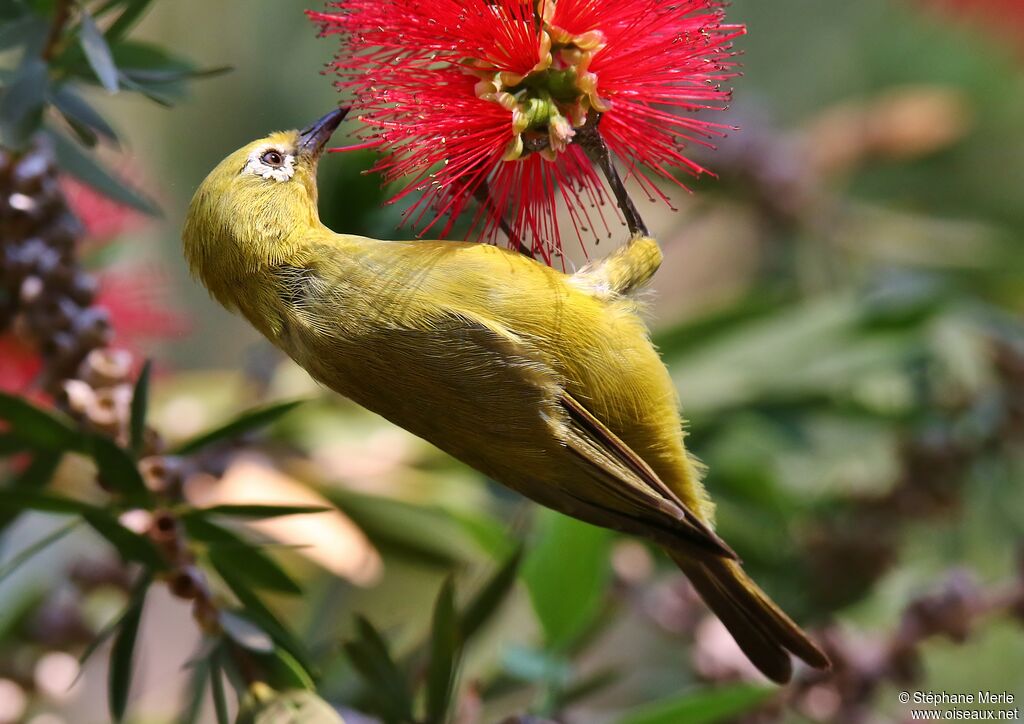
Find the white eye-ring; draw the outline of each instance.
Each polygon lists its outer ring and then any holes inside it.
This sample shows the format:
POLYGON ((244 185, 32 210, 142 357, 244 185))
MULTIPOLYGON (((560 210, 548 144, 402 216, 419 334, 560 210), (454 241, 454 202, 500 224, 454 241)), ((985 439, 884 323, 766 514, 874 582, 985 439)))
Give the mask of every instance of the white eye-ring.
POLYGON ((272 179, 278 182, 287 181, 293 177, 295 170, 293 154, 287 153, 272 147, 261 147, 251 153, 244 168, 243 173, 247 172, 252 173, 266 179, 272 179))

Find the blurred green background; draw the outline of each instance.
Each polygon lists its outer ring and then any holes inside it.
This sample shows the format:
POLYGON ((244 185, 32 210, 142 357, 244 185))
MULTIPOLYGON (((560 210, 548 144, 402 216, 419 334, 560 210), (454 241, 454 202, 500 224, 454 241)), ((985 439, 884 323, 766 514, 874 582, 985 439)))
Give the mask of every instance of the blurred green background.
MULTIPOLYGON (((729 121, 742 128, 700 158, 720 176, 697 183, 694 195, 673 191, 677 212, 643 201, 639 208, 666 249, 666 264, 652 282, 650 321, 678 387, 695 452, 709 465, 708 486, 718 503, 720 532, 741 554, 753 576, 802 624, 829 628, 844 659, 834 677, 762 696, 759 681, 690 597, 681 577, 652 549, 537 509, 400 431, 321 390, 187 277, 177 238, 191 192, 225 154, 270 130, 304 126, 339 101, 326 68, 337 39, 318 39, 300 4, 267 0, 175 0, 156 3, 137 32, 206 67, 232 65, 233 73, 195 83, 190 97, 170 111, 140 99, 95 96, 123 134, 131 173, 162 204, 165 218, 145 222, 103 253, 103 265, 143 263, 161 271, 163 303, 187 315, 188 331, 146 348, 157 360, 155 420, 170 438, 182 438, 261 399, 307 395, 321 397, 274 428, 274 444, 287 451, 272 474, 319 486, 364 533, 384 564, 360 547, 350 570, 333 576, 296 551, 281 554, 310 588, 304 598, 272 600, 328 664, 321 693, 335 704, 362 709, 358 679, 338 649, 358 612, 369 616, 401 651, 421 639, 442 577, 455 569, 460 590, 471 589, 524 539, 525 561, 512 602, 472 645, 462 673, 462 721, 494 721, 526 711, 567 722, 780 721, 903 721, 909 712, 896 698, 898 690, 1009 691, 1024 701, 1024 628, 1001 611, 972 620, 966 642, 935 635, 921 646, 917 680, 870 667, 896 639, 909 602, 924 594, 963 586, 980 596, 1018 581, 1024 525, 1024 33, 1022 15, 978 22, 910 0, 733 0, 728 18, 748 26, 729 121), (734 686, 754 681, 756 689, 729 689, 721 716, 705 701, 703 719, 685 708, 715 686, 734 686), (992 23, 1011 31, 995 40, 992 23)), ((369 169, 371 153, 328 155, 321 164, 321 210, 327 224, 337 230, 393 238, 400 218, 369 169)), ((178 670, 196 636, 185 611, 168 597, 146 620, 138 721, 169 721, 187 675, 178 670)), ((51 705, 68 722, 103 720, 103 679, 86 673, 82 691, 51 705)), ((80 548, 72 542, 56 550, 36 578, 54 581, 80 548)), ((590 248, 600 256, 614 239, 590 248)))

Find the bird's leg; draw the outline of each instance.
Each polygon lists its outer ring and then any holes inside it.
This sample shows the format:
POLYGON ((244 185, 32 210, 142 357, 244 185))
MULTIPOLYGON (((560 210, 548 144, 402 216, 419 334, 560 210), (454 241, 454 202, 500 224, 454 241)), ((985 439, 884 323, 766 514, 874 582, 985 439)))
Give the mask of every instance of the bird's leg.
POLYGON ((501 229, 506 235, 508 239, 514 243, 517 250, 526 256, 533 258, 533 251, 521 240, 512 227, 507 218, 503 213, 499 217, 498 210, 491 195, 489 183, 485 178, 474 190, 474 196, 488 211, 493 216, 498 217, 498 222, 501 229))
POLYGON ((588 119, 586 124, 577 131, 575 141, 580 144, 590 161, 602 171, 625 218, 628 228, 633 236, 649 236, 649 231, 630 197, 612 160, 610 152, 598 129, 600 114, 594 114, 588 119))

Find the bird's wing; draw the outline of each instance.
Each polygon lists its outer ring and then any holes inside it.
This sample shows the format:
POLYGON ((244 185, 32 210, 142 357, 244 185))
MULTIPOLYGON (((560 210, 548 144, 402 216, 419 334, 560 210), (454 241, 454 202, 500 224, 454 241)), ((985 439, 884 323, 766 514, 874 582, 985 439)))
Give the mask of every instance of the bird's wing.
POLYGON ((663 482, 646 462, 571 395, 563 392, 559 401, 567 416, 568 426, 565 444, 575 454, 585 472, 602 487, 605 496, 619 501, 621 508, 618 512, 638 517, 666 529, 699 548, 729 559, 737 559, 735 552, 719 537, 663 482))

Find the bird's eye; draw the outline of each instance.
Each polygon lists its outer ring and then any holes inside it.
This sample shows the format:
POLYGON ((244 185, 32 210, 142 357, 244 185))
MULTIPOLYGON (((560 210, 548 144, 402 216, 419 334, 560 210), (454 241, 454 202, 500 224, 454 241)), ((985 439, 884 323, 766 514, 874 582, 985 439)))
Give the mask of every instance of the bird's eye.
POLYGON ((277 168, 283 166, 284 162, 284 157, 279 151, 273 150, 267 150, 261 157, 261 162, 269 166, 277 168))

